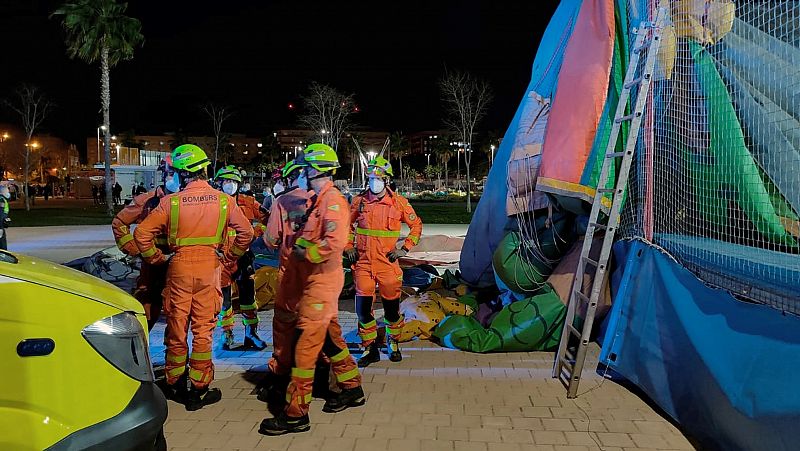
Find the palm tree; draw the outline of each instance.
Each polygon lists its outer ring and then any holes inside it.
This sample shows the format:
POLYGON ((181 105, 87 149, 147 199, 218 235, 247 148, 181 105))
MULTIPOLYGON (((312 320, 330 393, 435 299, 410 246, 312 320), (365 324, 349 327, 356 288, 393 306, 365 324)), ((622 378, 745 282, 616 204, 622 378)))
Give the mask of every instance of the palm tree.
POLYGON ((114 0, 77 0, 63 4, 50 16, 61 16, 66 34, 67 52, 70 58, 79 58, 90 64, 100 61, 101 75, 101 101, 103 114, 106 199, 109 216, 114 215, 111 185, 110 160, 110 86, 109 73, 111 68, 121 61, 133 59, 134 48, 142 44, 144 38, 141 32, 141 22, 137 19, 126 16, 127 3, 118 3, 114 0))
POLYGON ((408 143, 407 139, 403 133, 398 131, 390 134, 390 150, 394 152, 398 157, 399 161, 399 169, 397 173, 402 180, 403 177, 403 170, 402 157, 408 153, 408 143))

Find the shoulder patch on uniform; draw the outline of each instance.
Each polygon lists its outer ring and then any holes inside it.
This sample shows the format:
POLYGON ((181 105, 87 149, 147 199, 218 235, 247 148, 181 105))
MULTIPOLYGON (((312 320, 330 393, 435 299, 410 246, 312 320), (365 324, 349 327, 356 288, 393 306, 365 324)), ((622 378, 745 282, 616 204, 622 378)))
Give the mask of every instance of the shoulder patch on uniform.
POLYGON ((409 216, 409 220, 413 221, 417 219, 417 215, 413 213, 412 212, 409 216))
POLYGON ((333 204, 328 206, 328 210, 334 211, 338 211, 340 210, 340 206, 337 204, 333 204))

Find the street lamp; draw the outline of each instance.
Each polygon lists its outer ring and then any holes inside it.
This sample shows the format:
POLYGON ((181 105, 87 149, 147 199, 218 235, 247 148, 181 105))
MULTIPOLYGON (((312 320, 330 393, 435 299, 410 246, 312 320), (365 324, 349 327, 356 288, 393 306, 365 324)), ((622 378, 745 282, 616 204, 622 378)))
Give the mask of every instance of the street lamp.
POLYGON ((494 152, 496 147, 493 143, 492 145, 490 145, 491 154, 490 159, 490 164, 493 164, 494 152))
POLYGON ((322 139, 322 143, 325 144, 325 136, 328 132, 324 129, 321 130, 322 139))
POLYGON ((97 156, 96 163, 100 161, 100 130, 103 130, 105 133, 106 127, 105 125, 100 125, 97 129, 97 156))

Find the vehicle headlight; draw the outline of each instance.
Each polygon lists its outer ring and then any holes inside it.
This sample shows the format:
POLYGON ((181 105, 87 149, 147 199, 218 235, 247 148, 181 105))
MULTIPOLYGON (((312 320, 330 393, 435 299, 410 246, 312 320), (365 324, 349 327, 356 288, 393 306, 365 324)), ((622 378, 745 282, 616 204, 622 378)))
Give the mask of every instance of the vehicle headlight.
POLYGON ((129 312, 123 312, 100 320, 82 329, 82 335, 97 352, 118 369, 134 379, 141 381, 150 381, 154 380, 145 332, 135 315, 129 312))

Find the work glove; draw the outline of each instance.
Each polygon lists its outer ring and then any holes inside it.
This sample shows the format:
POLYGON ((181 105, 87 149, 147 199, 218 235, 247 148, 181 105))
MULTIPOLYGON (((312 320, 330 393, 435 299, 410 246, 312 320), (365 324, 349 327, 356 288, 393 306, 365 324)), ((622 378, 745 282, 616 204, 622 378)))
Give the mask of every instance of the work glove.
POLYGON ((395 249, 391 251, 386 255, 390 262, 394 262, 408 254, 407 250, 403 248, 399 248, 401 249, 395 249))
POLYGON ((350 265, 351 265, 357 262, 359 257, 356 248, 352 248, 346 249, 344 252, 344 257, 346 258, 350 265))
POLYGON ((296 259, 302 261, 306 259, 306 249, 300 246, 294 244, 292 252, 292 256, 296 259))

